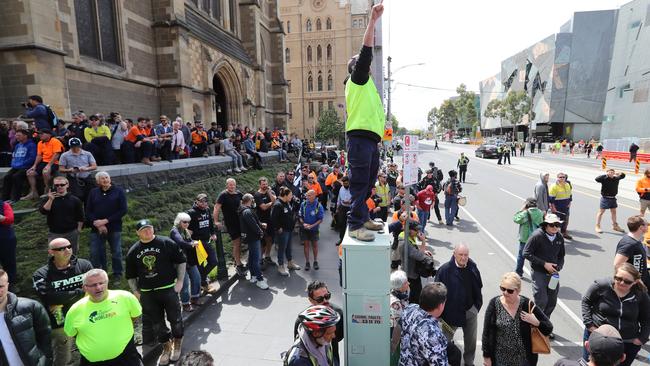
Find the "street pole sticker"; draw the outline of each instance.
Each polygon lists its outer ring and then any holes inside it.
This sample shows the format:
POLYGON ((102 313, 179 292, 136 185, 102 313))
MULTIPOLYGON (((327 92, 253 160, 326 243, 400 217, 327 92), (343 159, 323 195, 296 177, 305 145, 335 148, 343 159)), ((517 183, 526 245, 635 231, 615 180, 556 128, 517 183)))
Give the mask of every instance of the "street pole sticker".
POLYGON ((403 184, 407 186, 415 184, 418 182, 418 161, 417 154, 418 156, 419 145, 418 136, 412 135, 406 135, 404 138, 403 168, 403 184))

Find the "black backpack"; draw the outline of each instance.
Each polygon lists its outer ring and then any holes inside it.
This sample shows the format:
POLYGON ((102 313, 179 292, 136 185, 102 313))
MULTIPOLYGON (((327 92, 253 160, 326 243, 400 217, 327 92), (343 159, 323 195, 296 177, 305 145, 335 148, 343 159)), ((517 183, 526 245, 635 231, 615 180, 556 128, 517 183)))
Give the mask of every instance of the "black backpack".
POLYGON ((433 168, 433 172, 434 178, 435 176, 438 181, 442 181, 444 178, 443 172, 439 169, 436 167, 433 168))
POLYGON ((49 105, 45 105, 47 116, 48 122, 51 128, 54 129, 58 124, 58 118, 54 112, 49 105))

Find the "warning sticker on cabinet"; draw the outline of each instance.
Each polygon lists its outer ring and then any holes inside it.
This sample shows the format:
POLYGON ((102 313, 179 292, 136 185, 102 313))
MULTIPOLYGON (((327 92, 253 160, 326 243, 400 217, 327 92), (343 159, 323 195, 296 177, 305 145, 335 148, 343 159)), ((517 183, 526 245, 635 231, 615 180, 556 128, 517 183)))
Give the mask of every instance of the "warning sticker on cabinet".
POLYGON ((352 315, 352 323, 363 324, 382 324, 383 322, 383 317, 378 315, 353 314, 352 315))

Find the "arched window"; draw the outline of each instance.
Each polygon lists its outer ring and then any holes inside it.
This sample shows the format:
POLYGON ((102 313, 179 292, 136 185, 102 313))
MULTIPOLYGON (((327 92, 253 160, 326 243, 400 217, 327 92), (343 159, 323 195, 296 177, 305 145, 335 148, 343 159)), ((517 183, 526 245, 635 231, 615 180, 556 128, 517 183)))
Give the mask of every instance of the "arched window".
POLYGON ((307 62, 312 62, 312 50, 311 46, 308 46, 307 49, 307 62))
POLYGON ((322 29, 322 24, 320 18, 317 18, 316 23, 316 30, 319 31, 322 29))
POLYGON ((326 28, 327 30, 331 30, 332 28, 331 19, 329 18, 327 18, 326 23, 326 28))
POLYGON ((330 71, 328 75, 327 85, 327 89, 328 91, 332 91, 333 89, 333 78, 330 71))
POLYGON ((328 44, 326 50, 327 61, 331 61, 332 59, 332 48, 330 44, 328 44))
POLYGON ((323 89, 323 80, 321 72, 319 72, 317 82, 318 91, 322 91, 323 89))
POLYGON ((307 32, 311 32, 312 30, 312 23, 310 19, 307 19, 306 24, 306 30, 307 32))
POLYGON ((291 60, 290 54, 290 50, 291 49, 287 48, 285 50, 285 61, 286 63, 290 63, 290 58, 291 60))
POLYGON ((313 90, 313 78, 311 74, 312 73, 309 73, 308 80, 307 89, 308 87, 308 92, 312 92, 313 90))
POLYGON ((352 28, 358 28, 358 20, 355 19, 354 21, 353 19, 352 28))
POLYGON ((321 45, 318 45, 317 48, 317 61, 320 62, 322 61, 322 49, 321 45))
POLYGON ((287 21, 286 25, 286 29, 287 33, 291 33, 291 25, 290 21, 287 21))

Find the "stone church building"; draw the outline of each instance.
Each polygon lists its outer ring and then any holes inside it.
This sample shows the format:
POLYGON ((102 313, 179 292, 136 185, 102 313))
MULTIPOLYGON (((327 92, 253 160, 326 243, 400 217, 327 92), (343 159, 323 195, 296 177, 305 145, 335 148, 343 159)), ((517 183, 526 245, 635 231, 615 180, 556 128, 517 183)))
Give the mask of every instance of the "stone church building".
POLYGON ((284 76, 283 51, 284 33, 278 18, 277 0, 3 0, 0 15, 0 117, 15 117, 22 113, 21 103, 30 95, 41 95, 60 117, 68 119, 73 111, 82 110, 88 114, 118 111, 126 118, 145 116, 157 118, 159 114, 222 124, 239 123, 253 127, 286 127, 288 118, 287 103, 287 83, 284 76))

